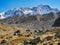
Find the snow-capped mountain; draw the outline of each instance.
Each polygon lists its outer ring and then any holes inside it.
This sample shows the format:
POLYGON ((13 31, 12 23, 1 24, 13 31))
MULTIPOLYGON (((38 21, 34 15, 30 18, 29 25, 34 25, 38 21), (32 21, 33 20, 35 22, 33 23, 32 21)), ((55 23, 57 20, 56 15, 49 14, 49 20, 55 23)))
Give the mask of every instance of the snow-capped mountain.
POLYGON ((18 15, 22 15, 22 13, 21 9, 15 8, 13 9, 11 9, 6 12, 5 11, 5 16, 8 17, 10 16, 11 17, 15 15, 15 16, 18 15))
POLYGON ((0 15, 4 16, 3 15, 6 17, 10 17, 18 15, 20 16, 23 15, 31 15, 42 14, 40 15, 46 14, 51 12, 56 13, 60 11, 57 9, 52 8, 48 5, 41 5, 43 4, 36 6, 37 7, 27 8, 17 8, 11 9, 4 13, 5 14, 0 13, 0 15))
POLYGON ((4 14, 6 13, 3 12, 1 13, 0 14, 0 19, 4 19, 5 18, 4 14))
POLYGON ((34 10, 34 13, 37 14, 46 14, 51 12, 55 13, 58 12, 58 9, 51 8, 49 5, 38 5, 37 7, 33 7, 32 10, 34 10))
POLYGON ((33 10, 32 10, 29 8, 24 8, 22 11, 24 15, 33 15, 33 10))

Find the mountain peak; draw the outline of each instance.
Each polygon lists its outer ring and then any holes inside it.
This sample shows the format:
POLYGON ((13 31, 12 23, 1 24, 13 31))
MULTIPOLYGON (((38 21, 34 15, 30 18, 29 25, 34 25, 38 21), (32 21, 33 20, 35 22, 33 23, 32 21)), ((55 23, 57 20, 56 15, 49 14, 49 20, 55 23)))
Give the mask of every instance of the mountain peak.
MULTIPOLYGON (((11 17, 17 15, 21 15, 19 16, 24 15, 32 15, 41 14, 43 14, 41 15, 46 14, 51 12, 56 13, 60 10, 52 8, 48 5, 45 5, 41 4, 35 7, 29 8, 15 8, 11 10, 11 9, 4 13, 5 17, 11 17)), ((1 15, 3 15, 2 13, 1 15)))

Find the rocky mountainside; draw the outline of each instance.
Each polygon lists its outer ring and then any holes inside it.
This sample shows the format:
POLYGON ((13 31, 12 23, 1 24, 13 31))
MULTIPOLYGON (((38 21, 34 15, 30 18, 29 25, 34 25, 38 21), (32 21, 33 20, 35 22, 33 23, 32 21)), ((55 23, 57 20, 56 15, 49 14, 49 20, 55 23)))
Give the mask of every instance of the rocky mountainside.
POLYGON ((59 18, 59 15, 56 13, 51 12, 51 13, 40 15, 41 14, 27 16, 24 15, 20 16, 19 15, 11 17, 6 18, 2 20, 0 20, 0 22, 1 22, 12 25, 18 25, 22 27, 24 27, 30 29, 42 29, 40 30, 47 29, 51 29, 53 24, 55 23, 55 20, 59 18))
POLYGON ((12 25, 18 25, 18 26, 30 29, 39 29, 40 30, 51 29, 54 24, 55 26, 55 20, 59 18, 60 18, 60 13, 58 9, 54 9, 47 5, 39 5, 39 6, 31 8, 18 8, 20 9, 16 8, 11 10, 9 10, 6 12, 5 12, 4 16, 6 17, 4 19, 0 19, 0 22, 12 25))

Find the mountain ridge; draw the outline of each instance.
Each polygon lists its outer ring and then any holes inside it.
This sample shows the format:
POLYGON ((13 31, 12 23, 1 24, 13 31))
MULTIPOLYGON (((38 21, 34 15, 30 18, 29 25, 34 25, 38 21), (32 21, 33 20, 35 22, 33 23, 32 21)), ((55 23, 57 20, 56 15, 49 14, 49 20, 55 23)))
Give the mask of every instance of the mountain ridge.
MULTIPOLYGON (((0 19, 0 23, 4 23, 9 25, 13 25, 13 26, 16 25, 17 26, 18 25, 19 27, 22 27, 26 29, 26 28, 29 28, 29 29, 50 30, 53 27, 53 25, 55 26, 54 24, 55 24, 55 22, 58 19, 59 22, 59 19, 60 19, 60 11, 58 9, 53 9, 53 8, 51 8, 49 5, 39 5, 40 6, 34 7, 34 8, 19 8, 20 9, 16 8, 12 10, 8 10, 7 12, 5 12, 6 18, 3 19, 0 19), (41 12, 43 12, 41 13, 41 12), (42 14, 42 13, 44 13, 42 14), (34 12, 33 12, 34 11, 34 12), (32 12, 33 12, 33 13, 32 12), (58 18, 59 18, 59 19, 58 18)), ((59 24, 56 24, 56 25, 59 25, 59 24)))
MULTIPOLYGON (((37 15, 37 14, 40 14, 43 15, 43 14, 48 14, 48 13, 53 12, 53 13, 56 13, 60 11, 57 8, 52 8, 49 5, 43 5, 42 4, 35 7, 32 7, 32 8, 14 8, 14 9, 11 9, 7 11, 3 14, 2 15, 4 15, 7 18, 7 17, 12 17, 12 16, 19 15, 21 16, 21 15, 37 15)), ((0 15, 1 15, 1 14, 0 15)))

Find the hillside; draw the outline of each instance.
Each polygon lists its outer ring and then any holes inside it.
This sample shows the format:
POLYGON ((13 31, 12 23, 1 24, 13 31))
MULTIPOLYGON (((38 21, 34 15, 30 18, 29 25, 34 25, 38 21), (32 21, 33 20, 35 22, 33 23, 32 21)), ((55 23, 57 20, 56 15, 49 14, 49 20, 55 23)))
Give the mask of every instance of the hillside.
POLYGON ((42 15, 38 14, 37 15, 25 16, 26 15, 18 16, 20 15, 17 16, 9 17, 2 20, 0 20, 0 22, 5 23, 9 25, 15 26, 14 25, 22 27, 26 29, 26 28, 31 29, 36 29, 43 30, 44 28, 44 30, 48 29, 48 30, 52 28, 52 27, 55 22, 55 20, 59 18, 59 14, 55 13, 51 13, 53 12, 46 14, 42 15))
POLYGON ((60 43, 60 27, 57 27, 53 29, 49 30, 43 30, 45 31, 41 30, 43 31, 36 29, 38 30, 33 31, 32 29, 32 31, 28 29, 26 29, 19 27, 15 26, 17 27, 12 27, 12 26, 1 23, 0 24, 0 44, 7 45, 13 45, 11 44, 16 45, 16 44, 19 45, 24 45, 22 44, 31 45, 33 44, 36 45, 34 44, 39 45, 43 44, 41 45, 48 44, 54 44, 55 45, 60 43), (4 27, 4 28, 3 29, 3 27, 4 27), (48 35, 47 36, 47 34, 48 34, 48 35), (57 44, 57 42, 58 42, 58 43, 57 44))
POLYGON ((38 5, 38 6, 30 8, 17 8, 11 9, 3 13, 0 13, 0 45, 60 45, 60 11, 58 9, 52 8, 48 5, 38 5))

